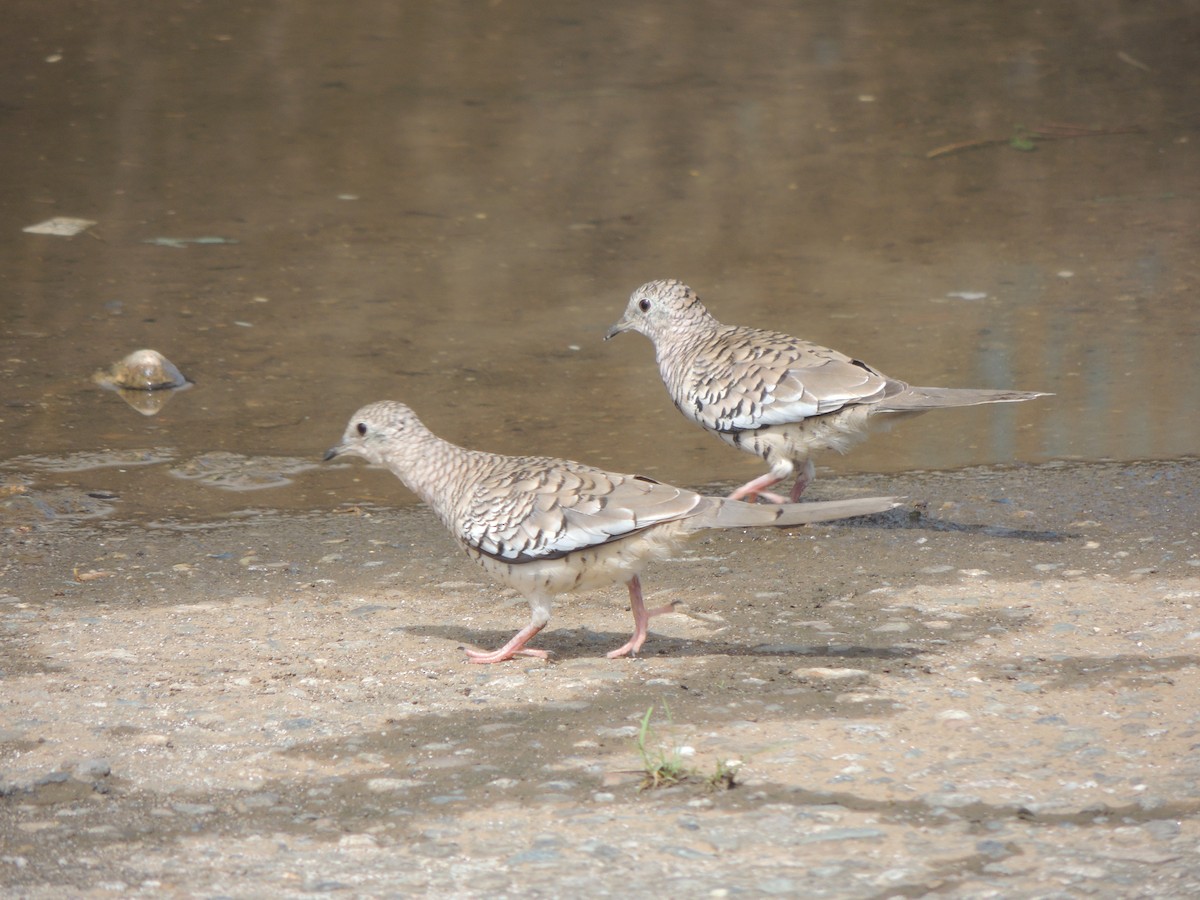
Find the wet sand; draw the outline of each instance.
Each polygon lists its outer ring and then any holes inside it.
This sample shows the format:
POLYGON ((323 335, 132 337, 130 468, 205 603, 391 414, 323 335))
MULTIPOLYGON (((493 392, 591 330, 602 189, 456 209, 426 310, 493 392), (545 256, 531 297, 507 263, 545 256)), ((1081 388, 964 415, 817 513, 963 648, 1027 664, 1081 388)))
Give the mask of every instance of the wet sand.
POLYGON ((729 533, 699 541, 646 574, 647 603, 681 601, 677 614, 656 618, 642 659, 608 661, 602 654, 625 640, 632 624, 619 588, 566 600, 536 642, 556 659, 471 666, 459 648, 500 644, 527 619, 527 607, 465 561, 425 508, 380 504, 371 476, 336 508, 144 527, 119 515, 82 522, 9 517, 3 564, 2 874, 7 896, 301 896, 332 891, 348 894, 778 896, 1193 896, 1200 888, 1200 717, 1194 700, 1200 690, 1200 536, 1195 532, 1200 463, 1079 464, 819 479, 815 499, 895 491, 909 498, 893 513, 826 527, 729 533), (653 707, 643 745, 652 761, 680 762, 687 780, 647 790, 637 734, 653 707))

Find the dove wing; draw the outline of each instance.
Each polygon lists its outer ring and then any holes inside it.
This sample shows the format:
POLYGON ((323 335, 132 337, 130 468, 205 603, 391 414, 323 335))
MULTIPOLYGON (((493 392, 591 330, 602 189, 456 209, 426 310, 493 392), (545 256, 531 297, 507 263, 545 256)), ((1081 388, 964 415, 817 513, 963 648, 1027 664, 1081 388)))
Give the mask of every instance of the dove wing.
POLYGON ((806 418, 832 413, 851 405, 875 402, 904 390, 907 386, 838 351, 778 333, 732 327, 723 332, 716 352, 696 355, 691 372, 693 398, 677 400, 681 410, 701 424, 718 431, 734 432, 801 421, 806 418))
POLYGON ((615 474, 562 460, 514 458, 510 464, 480 480, 473 489, 461 517, 460 537, 467 545, 494 559, 515 564, 559 558, 628 537, 656 525, 689 516, 704 502, 700 495, 638 476, 615 474))

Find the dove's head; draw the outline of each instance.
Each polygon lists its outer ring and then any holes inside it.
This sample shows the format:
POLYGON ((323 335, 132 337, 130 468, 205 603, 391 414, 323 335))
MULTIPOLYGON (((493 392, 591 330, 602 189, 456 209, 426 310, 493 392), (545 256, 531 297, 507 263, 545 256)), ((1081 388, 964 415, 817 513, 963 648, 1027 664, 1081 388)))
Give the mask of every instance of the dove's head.
POLYGON ((605 340, 625 331, 638 331, 656 343, 662 337, 715 323, 695 292, 680 280, 668 279, 648 282, 635 290, 632 294, 624 315, 606 334, 605 340))
POLYGON ((322 458, 329 460, 342 455, 357 455, 374 464, 386 465, 389 457, 395 458, 413 443, 412 438, 427 435, 428 431, 409 407, 397 401, 381 401, 365 405, 353 415, 344 433, 341 443, 329 449, 322 458))

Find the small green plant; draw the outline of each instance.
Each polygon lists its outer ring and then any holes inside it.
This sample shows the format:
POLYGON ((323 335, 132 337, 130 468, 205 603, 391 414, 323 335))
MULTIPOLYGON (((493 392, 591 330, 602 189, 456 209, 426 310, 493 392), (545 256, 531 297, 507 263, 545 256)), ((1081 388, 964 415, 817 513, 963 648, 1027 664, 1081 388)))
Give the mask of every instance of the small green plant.
POLYGON ((735 787, 737 771, 741 764, 740 760, 724 760, 718 759, 713 774, 709 776, 706 782, 710 790, 729 790, 735 787))
POLYGON ((651 729, 650 725, 655 706, 651 705, 642 718, 636 740, 636 745, 643 764, 644 777, 640 789, 645 790, 679 784, 688 779, 692 773, 684 764, 678 749, 667 751, 660 747, 652 751, 648 746, 651 729))
MULTIPOLYGON (((702 778, 695 769, 685 764, 683 755, 678 747, 668 750, 659 747, 651 749, 651 724, 655 707, 651 705, 641 719, 636 739, 636 746, 642 762, 643 779, 638 790, 646 790, 677 785, 691 781, 701 781, 710 790, 728 790, 736 786, 736 772, 741 764, 739 760, 717 760, 712 774, 702 778)), ((670 711, 664 702, 664 710, 670 723, 670 711)))

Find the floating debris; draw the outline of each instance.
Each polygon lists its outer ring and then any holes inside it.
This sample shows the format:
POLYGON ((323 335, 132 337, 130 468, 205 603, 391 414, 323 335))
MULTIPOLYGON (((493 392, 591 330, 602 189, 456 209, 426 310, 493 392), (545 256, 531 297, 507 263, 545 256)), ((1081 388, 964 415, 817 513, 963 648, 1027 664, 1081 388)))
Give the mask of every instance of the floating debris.
POLYGON ((1036 143, 1042 141, 1125 134, 1141 133, 1143 129, 1139 126, 1123 126, 1108 128, 1090 128, 1085 126, 1070 124, 1051 123, 1028 129, 1020 125, 1016 126, 1012 135, 1005 137, 981 138, 957 142, 933 149, 925 154, 926 159, 933 159, 968 150, 992 146, 1007 145, 1014 149, 1025 151, 1036 150, 1036 143))
POLYGON ((1152 68, 1143 62, 1124 51, 1117 51, 1116 55, 1119 60, 1129 65, 1146 72, 1152 72, 1152 68))
POLYGON ((967 301, 979 301, 987 298, 987 292, 956 291, 946 293, 947 298, 961 299, 967 301))
POLYGON ((180 249, 185 249, 188 244, 207 245, 214 245, 235 244, 240 243, 235 239, 212 236, 202 236, 200 237, 186 237, 182 238, 160 237, 144 240, 143 243, 180 249))
POLYGON ((160 353, 151 349, 141 349, 130 354, 107 370, 93 374, 93 381, 103 388, 117 392, 128 404, 142 414, 149 416, 157 414, 166 404, 174 391, 185 390, 193 386, 173 364, 160 353))
POLYGON ((55 217, 24 228, 23 231, 27 233, 70 237, 80 233, 97 224, 96 221, 72 217, 55 217))

